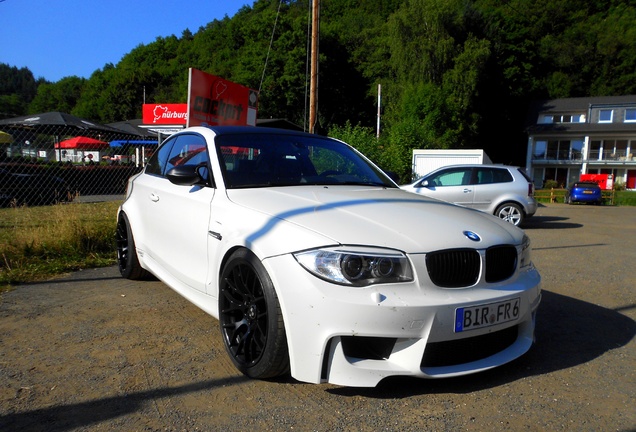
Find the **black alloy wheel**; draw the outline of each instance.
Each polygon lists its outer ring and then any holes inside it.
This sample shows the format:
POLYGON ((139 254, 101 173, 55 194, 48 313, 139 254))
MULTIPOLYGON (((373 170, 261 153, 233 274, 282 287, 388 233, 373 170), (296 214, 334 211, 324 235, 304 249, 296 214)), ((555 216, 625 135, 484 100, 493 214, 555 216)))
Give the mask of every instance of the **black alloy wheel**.
POLYGON ((272 283, 265 269, 258 258, 247 249, 239 249, 232 254, 222 272, 219 296, 219 321, 226 350, 237 369, 251 378, 265 379, 279 376, 289 372, 289 359, 283 319, 277 296, 272 283))
POLYGON ((117 259, 119 270, 122 277, 133 280, 138 280, 149 279, 152 277, 151 273, 141 267, 137 256, 136 249, 129 221, 125 213, 121 212, 118 218, 116 233, 117 259))

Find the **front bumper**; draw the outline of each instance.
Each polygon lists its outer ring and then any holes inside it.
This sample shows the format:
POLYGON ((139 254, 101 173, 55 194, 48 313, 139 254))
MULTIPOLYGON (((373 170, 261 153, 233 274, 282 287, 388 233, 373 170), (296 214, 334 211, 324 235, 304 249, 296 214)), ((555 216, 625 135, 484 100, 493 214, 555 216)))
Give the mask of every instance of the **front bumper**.
POLYGON ((527 352, 533 343, 536 310, 540 302, 540 276, 534 268, 516 274, 504 283, 488 284, 481 280, 473 287, 461 289, 442 289, 434 286, 418 269, 424 268, 424 255, 409 256, 418 274, 414 282, 357 288, 336 285, 316 278, 301 267, 290 254, 263 260, 277 290, 283 313, 288 341, 292 376, 301 381, 316 383, 325 382, 346 386, 373 387, 386 377, 399 375, 426 378, 437 378, 457 376, 489 369, 508 362, 527 352), (454 331, 456 308, 502 301, 520 297, 520 317, 515 321, 460 333, 454 331), (476 352, 467 356, 461 353, 467 351, 476 352))

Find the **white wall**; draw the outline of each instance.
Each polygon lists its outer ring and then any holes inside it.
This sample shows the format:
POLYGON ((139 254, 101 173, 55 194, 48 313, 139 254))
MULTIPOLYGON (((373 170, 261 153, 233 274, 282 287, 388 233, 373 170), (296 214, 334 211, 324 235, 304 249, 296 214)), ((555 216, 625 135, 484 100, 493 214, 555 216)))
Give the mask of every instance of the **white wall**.
POLYGON ((413 150, 413 178, 418 178, 440 167, 449 165, 466 164, 488 164, 492 163, 483 150, 416 150, 413 150))

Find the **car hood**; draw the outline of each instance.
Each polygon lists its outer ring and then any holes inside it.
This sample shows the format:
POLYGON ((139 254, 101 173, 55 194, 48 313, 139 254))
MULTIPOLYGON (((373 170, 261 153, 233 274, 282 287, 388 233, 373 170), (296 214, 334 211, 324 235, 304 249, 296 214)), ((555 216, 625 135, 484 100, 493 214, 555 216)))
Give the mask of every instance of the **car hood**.
POLYGON ((434 250, 460 247, 483 248, 499 244, 519 244, 524 234, 522 230, 491 215, 396 189, 341 186, 302 186, 256 189, 236 189, 227 191, 229 199, 239 205, 289 223, 325 237, 325 244, 364 245, 393 248, 409 253, 423 253, 434 250), (480 240, 471 240, 465 232, 476 233, 480 240))

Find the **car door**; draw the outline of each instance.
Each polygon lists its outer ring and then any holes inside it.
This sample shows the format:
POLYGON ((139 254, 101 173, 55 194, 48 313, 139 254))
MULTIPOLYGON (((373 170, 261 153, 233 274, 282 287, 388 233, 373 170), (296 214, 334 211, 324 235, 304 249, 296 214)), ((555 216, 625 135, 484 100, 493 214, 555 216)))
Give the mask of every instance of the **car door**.
POLYGON ((485 167, 479 167, 475 169, 474 186, 474 208, 488 212, 493 211, 493 203, 500 203, 506 195, 510 195, 515 192, 512 187, 514 179, 507 168, 485 167))
POLYGON ((168 140, 150 161, 147 169, 148 179, 139 185, 145 189, 142 210, 145 235, 146 253, 164 269, 184 284, 201 291, 205 291, 205 284, 208 267, 207 245, 211 203, 215 194, 215 189, 210 186, 199 185, 189 186, 175 185, 166 178, 166 173, 176 165, 204 165, 209 176, 210 171, 209 155, 205 138, 197 134, 180 134, 168 140))
POLYGON ((443 169, 429 176, 425 177, 415 190, 417 192, 435 198, 471 208, 473 204, 473 199, 474 189, 471 185, 472 167, 453 167, 451 168, 443 169), (425 180, 428 183, 424 184, 425 180))

